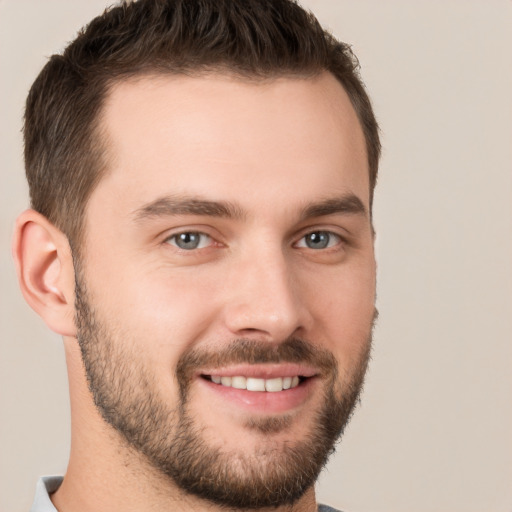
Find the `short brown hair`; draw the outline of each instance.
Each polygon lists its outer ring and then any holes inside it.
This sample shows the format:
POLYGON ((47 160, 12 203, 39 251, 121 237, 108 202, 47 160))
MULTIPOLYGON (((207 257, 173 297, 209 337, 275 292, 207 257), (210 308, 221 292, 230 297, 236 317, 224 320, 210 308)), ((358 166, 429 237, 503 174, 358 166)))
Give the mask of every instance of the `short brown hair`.
POLYGON ((24 129, 25 143, 25 162, 32 207, 44 215, 67 235, 72 245, 78 250, 84 213, 88 199, 106 169, 105 152, 99 134, 100 112, 110 86, 115 82, 131 76, 152 73, 194 74, 211 71, 224 71, 243 78, 262 79, 284 76, 314 76, 326 70, 332 73, 344 87, 358 116, 366 139, 370 184, 370 202, 376 181, 380 148, 378 128, 370 101, 360 78, 358 62, 348 45, 339 41, 322 28, 314 16, 304 10, 293 0, 139 0, 135 2, 125 1, 103 13, 84 28, 62 54, 53 55, 36 79, 27 98, 24 129))

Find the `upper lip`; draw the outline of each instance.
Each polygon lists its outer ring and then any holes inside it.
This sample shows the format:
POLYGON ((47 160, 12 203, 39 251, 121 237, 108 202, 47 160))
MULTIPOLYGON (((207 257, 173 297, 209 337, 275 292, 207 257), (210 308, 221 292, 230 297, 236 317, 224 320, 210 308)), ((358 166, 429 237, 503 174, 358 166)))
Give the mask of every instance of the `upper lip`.
POLYGON ((312 377, 319 374, 318 369, 308 365, 293 363, 271 363, 267 364, 239 364, 225 367, 207 368, 203 369, 197 373, 198 376, 203 375, 225 376, 228 377, 242 376, 256 378, 269 379, 281 377, 292 377, 296 376, 307 377, 312 377))

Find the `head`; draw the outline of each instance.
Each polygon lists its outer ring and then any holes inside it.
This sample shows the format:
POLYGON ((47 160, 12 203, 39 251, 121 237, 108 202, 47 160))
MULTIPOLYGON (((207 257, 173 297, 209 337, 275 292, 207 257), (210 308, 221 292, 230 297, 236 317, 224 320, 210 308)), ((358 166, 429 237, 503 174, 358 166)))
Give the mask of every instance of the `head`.
MULTIPOLYGON (((114 7, 92 22, 61 55, 53 55, 30 90, 25 117, 25 155, 32 205, 69 244, 73 271, 73 326, 65 336, 79 347, 84 375, 99 418, 113 430, 125 452, 141 458, 145 473, 164 476, 172 487, 224 507, 255 508, 295 503, 310 490, 349 418, 361 389, 368 360, 375 309, 375 270, 371 208, 380 150, 377 125, 350 49, 322 29, 314 17, 289 0, 138 1, 114 7)), ((48 274, 52 278, 63 266, 56 264, 48 274)))

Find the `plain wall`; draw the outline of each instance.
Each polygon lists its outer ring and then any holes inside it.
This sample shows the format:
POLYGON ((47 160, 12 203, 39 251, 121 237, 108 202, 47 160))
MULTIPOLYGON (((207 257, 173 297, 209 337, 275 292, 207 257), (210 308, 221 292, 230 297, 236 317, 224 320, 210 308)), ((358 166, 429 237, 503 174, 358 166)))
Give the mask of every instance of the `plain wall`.
MULTIPOLYGON (((512 111, 512 2, 508 0, 309 0, 304 2, 340 39, 353 44, 380 123, 384 148, 375 207, 379 272, 378 303, 380 313, 370 371, 361 404, 318 486, 320 500, 350 512, 510 512, 512 508, 512 111)), ((14 219, 29 203, 23 168, 21 129, 23 106, 27 91, 48 56, 62 49, 80 27, 107 6, 106 0, 0 0, 0 511, 19 512, 29 509, 38 475, 65 472, 70 440, 66 370, 61 342, 26 305, 18 289, 10 254, 10 240, 14 219)))

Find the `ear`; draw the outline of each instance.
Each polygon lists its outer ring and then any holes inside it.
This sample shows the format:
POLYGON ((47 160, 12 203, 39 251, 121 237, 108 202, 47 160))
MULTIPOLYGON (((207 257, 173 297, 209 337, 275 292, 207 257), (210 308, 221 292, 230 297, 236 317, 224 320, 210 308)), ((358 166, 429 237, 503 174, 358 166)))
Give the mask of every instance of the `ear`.
POLYGON ((67 237, 43 216, 34 210, 27 210, 19 216, 16 222, 12 248, 20 287, 23 295, 28 304, 32 307, 52 330, 64 336, 76 336, 74 317, 74 271, 71 251, 67 237))

